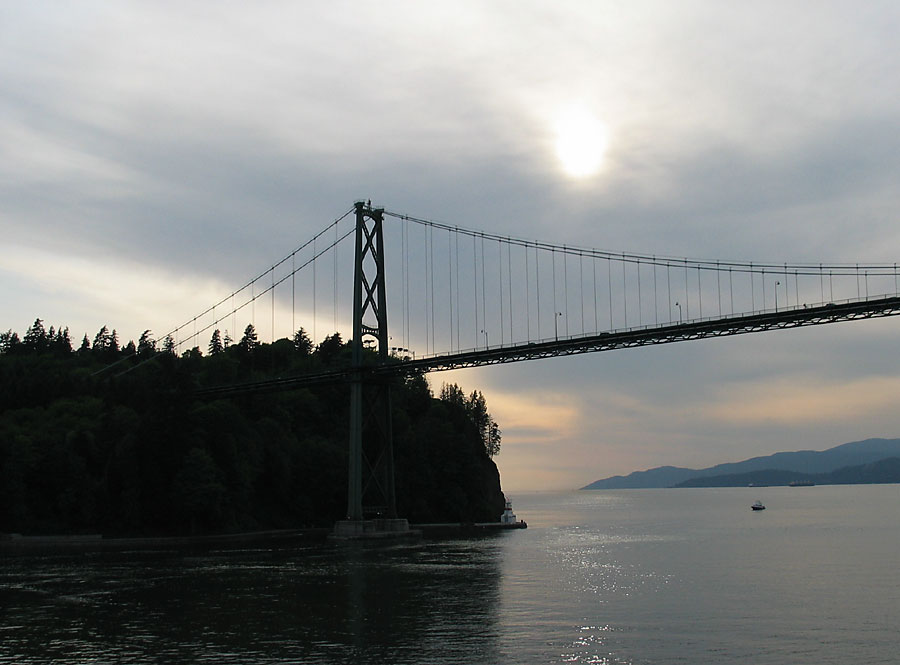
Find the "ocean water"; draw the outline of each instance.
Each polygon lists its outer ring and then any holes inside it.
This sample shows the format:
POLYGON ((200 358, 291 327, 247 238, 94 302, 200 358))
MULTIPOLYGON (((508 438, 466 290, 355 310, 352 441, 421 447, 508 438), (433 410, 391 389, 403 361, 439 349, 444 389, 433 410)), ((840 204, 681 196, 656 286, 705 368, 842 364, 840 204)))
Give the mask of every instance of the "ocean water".
POLYGON ((789 488, 645 490, 525 494, 512 496, 517 514, 530 528, 478 538, 371 546, 316 546, 203 553, 139 552, 0 558, 0 663, 590 663, 895 663, 900 649, 900 485, 789 488), (764 512, 750 511, 756 498, 768 505, 764 512))

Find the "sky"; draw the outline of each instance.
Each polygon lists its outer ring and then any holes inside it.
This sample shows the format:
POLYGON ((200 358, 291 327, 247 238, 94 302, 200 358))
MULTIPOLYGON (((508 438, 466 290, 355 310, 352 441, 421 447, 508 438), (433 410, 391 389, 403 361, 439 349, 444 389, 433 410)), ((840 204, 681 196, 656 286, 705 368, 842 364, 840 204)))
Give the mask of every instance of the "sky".
MULTIPOLYGON (((92 2, 0 3, 0 329, 24 332, 34 319, 69 327, 77 341, 107 325, 132 340, 144 330, 167 331, 239 287, 364 198, 395 211, 504 235, 619 251, 740 261, 897 261, 900 156, 899 5, 894 2, 517 2, 92 2)), ((900 436, 898 321, 883 319, 441 373, 430 378, 483 392, 504 436, 497 462, 506 492, 576 488, 603 477, 669 464, 698 468, 784 450, 823 449, 856 439, 900 436)))

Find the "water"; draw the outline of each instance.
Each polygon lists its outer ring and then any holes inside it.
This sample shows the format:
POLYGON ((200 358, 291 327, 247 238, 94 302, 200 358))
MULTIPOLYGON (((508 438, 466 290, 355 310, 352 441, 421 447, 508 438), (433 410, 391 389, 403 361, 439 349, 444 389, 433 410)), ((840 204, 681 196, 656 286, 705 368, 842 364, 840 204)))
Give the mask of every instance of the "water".
POLYGON ((194 555, 140 552, 0 559, 0 663, 436 663, 895 663, 900 641, 896 626, 900 607, 900 485, 793 488, 662 490, 521 495, 513 497, 517 513, 529 522, 529 529, 482 538, 369 547, 312 546, 288 550, 251 550, 194 555), (759 497, 769 508, 755 514, 749 505, 759 497))

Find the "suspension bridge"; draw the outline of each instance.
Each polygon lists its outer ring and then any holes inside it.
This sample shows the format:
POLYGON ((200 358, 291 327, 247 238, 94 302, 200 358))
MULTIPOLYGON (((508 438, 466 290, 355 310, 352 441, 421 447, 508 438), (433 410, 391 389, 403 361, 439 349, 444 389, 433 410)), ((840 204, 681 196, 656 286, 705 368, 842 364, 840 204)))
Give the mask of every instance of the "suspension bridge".
POLYGON ((213 331, 224 327, 236 336, 239 316, 264 335, 268 324, 271 340, 294 335, 300 323, 315 341, 321 330, 349 334, 352 351, 351 365, 312 374, 201 389, 197 395, 209 398, 291 389, 315 383, 342 381, 350 384, 350 461, 346 534, 360 533, 366 513, 395 518, 390 413, 390 380, 406 374, 479 366, 896 315, 900 313, 897 263, 785 263, 697 259, 611 251, 510 237, 409 216, 359 202, 310 239, 238 289, 169 333, 176 350, 196 347, 213 331), (349 314, 339 305, 353 302, 349 314), (394 318, 388 328, 388 310, 394 318))

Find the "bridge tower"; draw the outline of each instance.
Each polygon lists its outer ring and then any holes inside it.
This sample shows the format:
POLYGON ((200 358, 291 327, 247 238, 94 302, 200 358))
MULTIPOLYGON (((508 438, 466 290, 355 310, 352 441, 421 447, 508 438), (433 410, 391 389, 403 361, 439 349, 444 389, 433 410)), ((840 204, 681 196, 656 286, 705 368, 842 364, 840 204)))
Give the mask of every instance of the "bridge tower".
POLYGON ((372 209, 370 205, 357 201, 354 270, 352 338, 352 372, 351 383, 347 519, 336 524, 335 537, 354 538, 390 532, 409 532, 407 520, 397 518, 394 482, 391 405, 389 378, 366 376, 365 367, 373 362, 384 365, 387 361, 389 344, 382 226, 384 209, 372 209), (373 341, 377 348, 376 354, 363 352, 373 341))

